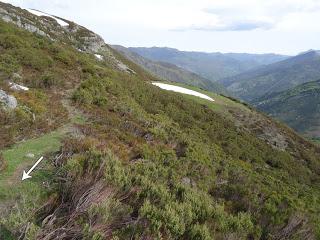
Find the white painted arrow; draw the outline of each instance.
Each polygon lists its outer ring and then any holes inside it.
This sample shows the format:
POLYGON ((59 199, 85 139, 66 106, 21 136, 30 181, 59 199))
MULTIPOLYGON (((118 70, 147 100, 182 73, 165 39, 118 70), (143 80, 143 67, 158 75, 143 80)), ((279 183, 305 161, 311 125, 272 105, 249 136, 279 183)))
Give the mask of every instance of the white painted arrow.
POLYGON ((33 177, 29 175, 39 163, 43 160, 43 155, 32 167, 27 173, 24 171, 23 172, 22 181, 26 179, 33 177))

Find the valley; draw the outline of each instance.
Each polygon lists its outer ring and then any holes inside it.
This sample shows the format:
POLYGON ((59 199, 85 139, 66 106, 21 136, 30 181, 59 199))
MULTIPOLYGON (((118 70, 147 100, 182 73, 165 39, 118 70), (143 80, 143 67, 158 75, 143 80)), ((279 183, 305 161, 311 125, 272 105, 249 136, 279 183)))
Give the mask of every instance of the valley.
MULTIPOLYGON (((239 74, 233 73, 233 76, 219 79, 216 81, 210 80, 216 84, 220 84, 224 86, 224 90, 218 87, 211 88, 201 84, 197 81, 190 81, 183 79, 177 80, 174 76, 167 75, 166 80, 173 82, 183 83, 195 86, 227 96, 232 96, 255 106, 260 110, 268 114, 276 119, 285 123, 308 138, 315 141, 320 137, 318 129, 319 125, 317 114, 319 113, 318 106, 319 100, 317 95, 310 96, 300 95, 309 99, 303 99, 301 103, 285 103, 287 100, 285 91, 292 92, 296 91, 299 87, 312 82, 320 78, 320 73, 318 68, 320 59, 317 51, 311 50, 292 57, 263 54, 259 55, 242 54, 220 54, 220 56, 231 57, 241 61, 256 61, 256 64, 251 64, 252 69, 241 69, 239 74), (290 104, 292 108, 288 109, 284 104, 290 104), (276 97, 277 101, 271 98, 276 97), (269 101, 268 105, 265 101, 269 101)), ((152 48, 120 48, 119 46, 115 48, 118 49, 127 56, 136 56, 129 58, 143 67, 145 64, 136 59, 145 57, 153 60, 151 61, 163 61, 169 64, 176 63, 183 69, 193 69, 190 71, 202 72, 201 68, 205 67, 204 61, 209 57, 202 53, 196 54, 201 60, 193 60, 194 67, 190 67, 185 60, 190 53, 190 56, 197 53, 180 52, 174 49, 152 48)), ((164 77, 160 72, 147 69, 160 77, 164 77)), ((228 69, 224 62, 219 69, 228 69)), ((208 61, 209 66, 216 66, 215 62, 209 63, 208 61)), ((209 73, 216 76, 216 73, 209 73)), ((148 62, 146 58, 143 62, 148 62)))
POLYGON ((125 56, 127 58, 136 63, 142 67, 156 76, 168 81, 192 85, 203 89, 222 94, 227 95, 229 94, 227 90, 220 84, 211 80, 210 80, 184 68, 179 67, 173 64, 168 61, 153 61, 138 54, 134 52, 127 48, 120 46, 111 46, 125 56))
POLYGON ((258 99, 254 102, 255 106, 262 111, 268 113, 275 118, 279 119, 286 123, 294 129, 308 137, 316 139, 320 136, 320 128, 319 115, 320 111, 319 107, 320 99, 320 94, 319 90, 320 85, 320 81, 312 81, 297 86, 291 89, 285 91, 264 96, 258 99))
MULTIPOLYGON (((283 91, 259 95, 259 102, 250 101, 254 106, 235 98, 239 96, 226 79, 253 71, 253 75, 291 63, 293 59, 285 55, 211 54, 181 52, 173 49, 135 49, 141 56, 129 52, 121 47, 110 46, 97 34, 69 20, 35 10, 29 11, 0 1, 0 87, 1 91, 0 112, 0 239, 95 239, 188 239, 193 240, 272 239, 320 239, 320 147, 297 133, 285 124, 275 120, 272 110, 279 111, 273 104, 290 110, 294 119, 301 115, 291 108, 297 100, 308 107, 308 114, 317 112, 318 82, 303 83, 302 74, 283 91), (45 157, 32 173, 32 177, 21 182, 22 172, 30 168, 41 155, 45 157), (176 60, 166 60, 171 53, 176 60), (273 115, 271 117, 261 112, 257 108, 273 115), (226 89, 219 84, 217 80, 224 84, 226 89), (194 66, 199 62, 205 66, 194 66)), ((309 67, 316 66, 317 56, 313 56, 309 67)), ((293 64, 285 72, 290 72, 298 66, 293 64)), ((248 88, 249 98, 257 93, 248 88)), ((312 77, 317 75, 316 68, 312 68, 312 77)), ((319 118, 315 113, 313 121, 319 118)), ((302 131, 312 131, 309 127, 302 131)))
POLYGON ((159 61, 171 63, 190 71, 200 75, 201 76, 214 82, 227 77, 233 76, 257 67, 270 64, 284 60, 289 56, 272 54, 252 54, 230 53, 214 53, 192 52, 180 51, 176 49, 168 48, 160 48, 154 47, 152 48, 128 48, 129 51, 136 53, 148 59, 155 61, 159 61))
POLYGON ((268 94, 279 92, 290 89, 300 84, 317 80, 320 78, 319 61, 320 63, 320 54, 316 51, 311 50, 280 62, 260 67, 251 71, 245 72, 238 75, 220 80, 220 81, 227 89, 238 97, 249 102, 251 102, 258 98, 268 94))

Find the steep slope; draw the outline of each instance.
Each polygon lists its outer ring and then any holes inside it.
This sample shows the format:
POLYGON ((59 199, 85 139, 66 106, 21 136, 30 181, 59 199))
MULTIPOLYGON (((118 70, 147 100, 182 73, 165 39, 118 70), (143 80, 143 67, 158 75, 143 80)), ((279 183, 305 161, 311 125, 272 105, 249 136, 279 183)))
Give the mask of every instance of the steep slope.
MULTIPOLYGON (((150 84, 158 79, 111 49, 111 60, 99 49, 102 58, 97 58, 94 53, 78 51, 74 44, 61 36, 54 40, 25 30, 12 23, 0 22, 0 70, 0 88, 17 99, 16 109, 1 108, 0 118, 2 165, 0 174, 0 239, 214 239, 317 239, 320 235, 320 149, 284 126, 234 100, 212 93, 198 90, 213 98, 214 102, 196 97, 166 91, 150 84), (40 155, 46 156, 44 160, 34 172, 31 179, 21 183, 21 171, 30 168, 40 155), (29 91, 19 91, 11 88, 10 82, 29 87, 29 91), (122 69, 116 63, 121 63, 122 69)), ((6 11, 23 16, 26 12, 5 4, 6 11)), ((33 16, 35 23, 40 23, 44 17, 33 16)))
POLYGON ((254 103, 257 108, 286 123, 297 131, 302 133, 310 137, 320 138, 320 80, 316 81, 310 82, 299 85, 293 88, 282 92, 264 96, 258 99, 254 103))
POLYGON ((237 96, 247 101, 252 101, 256 98, 261 97, 266 94, 270 94, 274 92, 278 92, 286 90, 303 83, 307 82, 314 81, 320 78, 320 55, 318 51, 310 51, 280 62, 258 68, 229 78, 223 79, 219 81, 231 92, 237 96))
POLYGON ((226 90, 220 83, 213 82, 198 75, 194 73, 179 67, 173 64, 165 62, 153 61, 145 58, 141 56, 133 51, 131 51, 127 48, 117 45, 113 45, 112 47, 123 54, 127 58, 136 63, 148 71, 149 71, 160 78, 170 81, 175 82, 182 83, 198 87, 221 94, 228 95, 226 90))
POLYGON ((113 54, 111 49, 99 35, 75 23, 55 16, 35 10, 17 8, 11 5, 0 2, 0 17, 3 21, 17 25, 19 27, 31 32, 50 39, 54 41, 59 41, 72 46, 80 52, 83 52, 96 54, 97 58, 103 59, 110 65, 121 70, 130 72, 130 69, 117 60, 113 54), (62 25, 60 21, 65 22, 62 25))
POLYGON ((96 34, 92 32, 87 29, 67 20, 58 18, 54 16, 50 17, 50 15, 34 10, 27 10, 14 7, 0 2, 1 9, 0 12, 0 16, 2 20, 8 22, 16 24, 18 26, 27 30, 52 39, 58 39, 71 44, 77 46, 81 47, 81 50, 86 50, 97 51, 105 44, 102 38, 96 34), (58 19, 66 23, 67 24, 63 25, 59 24, 58 19), (37 15, 33 14, 36 13, 37 15))
POLYGON ((154 47, 152 48, 129 48, 129 50, 135 52, 144 57, 156 61, 167 62, 178 66, 198 74, 199 75, 212 81, 215 81, 227 77, 235 75, 261 65, 272 63, 283 60, 288 57, 286 56, 271 54, 245 54, 229 53, 231 54, 214 53, 192 52, 180 51, 176 49, 168 48, 160 48, 154 47))

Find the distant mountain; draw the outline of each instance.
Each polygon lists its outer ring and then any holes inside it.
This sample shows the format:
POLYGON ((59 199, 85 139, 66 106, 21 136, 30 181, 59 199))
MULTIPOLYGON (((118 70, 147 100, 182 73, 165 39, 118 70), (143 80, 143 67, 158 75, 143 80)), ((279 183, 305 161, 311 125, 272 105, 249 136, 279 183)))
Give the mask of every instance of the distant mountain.
POLYGON ((231 77, 220 80, 221 83, 231 92, 237 96, 249 102, 266 94, 270 94, 274 92, 280 92, 291 88, 303 83, 313 81, 320 79, 320 52, 312 50, 307 52, 285 60, 265 66, 260 67, 250 71, 231 77))
POLYGON ((254 102, 255 106, 259 109, 265 112, 278 119, 283 121, 296 130, 308 136, 318 138, 320 137, 320 80, 306 83, 297 86, 289 90, 284 91, 279 93, 274 93, 260 98, 254 102))
POLYGON ((145 58, 131 50, 122 46, 114 45, 111 47, 123 54, 125 57, 134 62, 153 74, 163 79, 174 82, 182 83, 198 87, 214 92, 226 95, 228 95, 227 90, 220 84, 207 79, 192 72, 167 62, 155 61, 150 60, 145 58))
POLYGON ((221 53, 189 52, 170 48, 165 48, 154 47, 150 48, 130 48, 128 49, 146 58, 156 61, 168 62, 198 74, 205 78, 215 81, 227 77, 233 76, 256 67, 281 61, 289 57, 287 56, 272 54, 257 54, 235 53, 229 53, 225 54, 221 53))

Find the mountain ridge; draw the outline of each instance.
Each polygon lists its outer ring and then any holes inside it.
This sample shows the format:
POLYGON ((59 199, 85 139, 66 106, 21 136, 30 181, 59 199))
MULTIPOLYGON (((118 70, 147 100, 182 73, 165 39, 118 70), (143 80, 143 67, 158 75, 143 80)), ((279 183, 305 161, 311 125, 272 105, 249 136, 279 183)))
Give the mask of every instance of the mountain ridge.
POLYGON ((124 54, 127 58, 143 67, 143 68, 159 77, 169 81, 187 84, 199 87, 207 90, 226 95, 230 95, 223 86, 217 83, 211 81, 194 73, 177 66, 171 63, 166 62, 154 61, 145 58, 134 52, 129 50, 129 49, 119 45, 112 45, 111 47, 119 51, 124 54))
POLYGON ((264 96, 256 100, 253 104, 259 109, 267 113, 273 117, 285 122, 297 131, 311 138, 320 138, 320 125, 319 118, 320 109, 319 105, 320 101, 320 80, 304 83, 293 88, 285 91, 264 96))
POLYGON ((314 81, 320 78, 320 71, 318 67, 320 63, 320 55, 315 51, 310 51, 279 62, 257 68, 232 77, 223 79, 219 81, 221 83, 230 91, 237 96, 249 102, 254 100, 254 99, 273 92, 278 92, 289 89, 302 83, 307 82, 314 81))
POLYGON ((192 51, 180 51, 176 49, 155 47, 151 48, 129 48, 128 49, 137 53, 142 56, 151 60, 169 62, 183 68, 196 73, 212 81, 216 81, 225 77, 235 75, 238 73, 254 68, 263 64, 267 64, 287 58, 287 56, 272 54, 253 54, 231 53, 208 53, 192 51))

